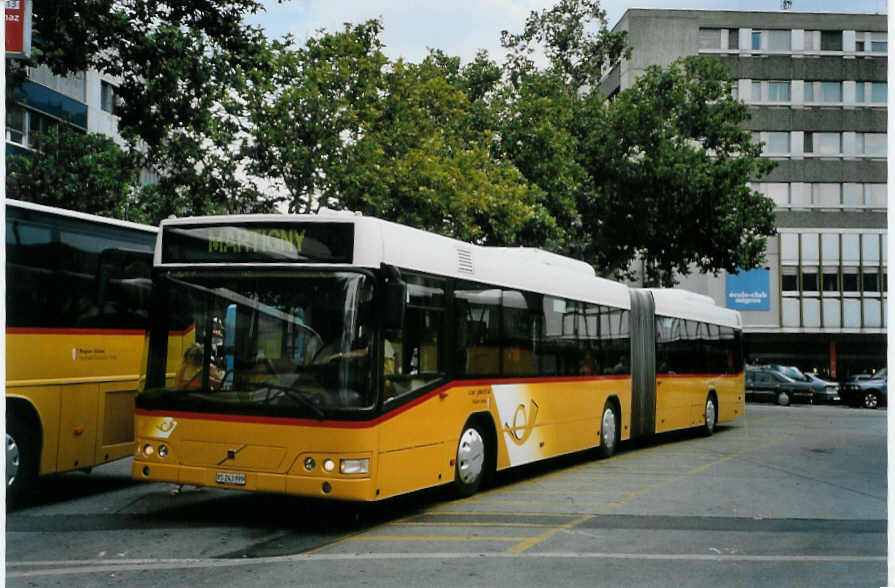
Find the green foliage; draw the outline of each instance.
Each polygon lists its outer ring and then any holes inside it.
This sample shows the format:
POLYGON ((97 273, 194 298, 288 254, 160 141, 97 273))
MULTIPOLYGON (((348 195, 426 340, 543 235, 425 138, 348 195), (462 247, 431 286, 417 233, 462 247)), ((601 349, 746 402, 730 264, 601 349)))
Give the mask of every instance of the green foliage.
MULTIPOLYGON (((126 142, 125 148, 140 167, 157 172, 161 181, 138 192, 137 201, 153 222, 170 214, 182 215, 271 210, 276 200, 260 192, 252 181, 244 176, 245 162, 238 157, 238 146, 248 139, 242 94, 270 76, 272 53, 277 44, 268 42, 259 28, 246 26, 243 17, 258 10, 262 4, 253 0, 192 1, 180 0, 128 0, 124 2, 109 0, 34 0, 34 34, 36 40, 31 65, 45 65, 60 76, 93 68, 118 80, 116 112, 119 132, 126 142)), ((86 177, 75 184, 93 181, 86 177)), ((92 170, 83 167, 82 172, 89 175, 92 170)), ((10 80, 21 79, 21 71, 10 80)))
POLYGON ((138 169, 133 158, 110 139, 101 135, 79 133, 62 125, 50 128, 45 134, 32 134, 34 150, 22 151, 7 155, 6 195, 10 198, 112 217, 141 221, 145 220, 140 210, 133 208, 138 169))
POLYGON ((350 209, 467 240, 499 244, 514 243, 523 226, 544 215, 537 202, 538 191, 510 164, 492 157, 494 114, 485 100, 500 77, 499 69, 483 55, 473 64, 461 69, 459 60, 435 51, 419 65, 387 60, 381 50, 380 23, 374 20, 313 38, 297 51, 284 46, 278 55, 278 69, 269 87, 251 95, 251 105, 256 139, 246 152, 254 160, 250 170, 287 189, 290 210, 309 212, 321 206, 350 209), (472 101, 463 89, 469 89, 476 99, 472 101))
POLYGON ((667 68, 651 67, 607 108, 605 123, 583 149, 590 172, 603 178, 583 212, 585 225, 594 226, 588 254, 606 274, 624 275, 636 255, 643 261, 644 281, 648 284, 672 285, 674 272, 686 276, 693 264, 702 272, 756 267, 762 263, 767 236, 774 234, 773 202, 746 187, 749 180, 766 175, 775 164, 759 157, 761 149, 741 126, 748 116, 745 106, 732 98, 730 75, 721 63, 708 57, 691 57, 676 62, 667 68))

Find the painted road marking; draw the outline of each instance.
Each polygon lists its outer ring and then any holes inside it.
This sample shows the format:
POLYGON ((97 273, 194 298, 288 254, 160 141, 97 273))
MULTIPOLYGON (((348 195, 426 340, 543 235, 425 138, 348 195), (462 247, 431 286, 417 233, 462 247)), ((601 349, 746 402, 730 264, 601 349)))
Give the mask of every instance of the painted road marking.
POLYGON ((611 560, 690 561, 702 561, 723 563, 886 563, 887 556, 788 555, 702 554, 613 553, 581 552, 466 553, 352 553, 308 554, 255 558, 231 559, 161 559, 121 560, 114 562, 99 560, 8 562, 6 578, 20 578, 125 572, 130 571, 156 571, 180 569, 221 568, 274 564, 369 560, 452 560, 515 559, 588 559, 611 560), (17 571, 8 568, 34 568, 43 568, 17 571))

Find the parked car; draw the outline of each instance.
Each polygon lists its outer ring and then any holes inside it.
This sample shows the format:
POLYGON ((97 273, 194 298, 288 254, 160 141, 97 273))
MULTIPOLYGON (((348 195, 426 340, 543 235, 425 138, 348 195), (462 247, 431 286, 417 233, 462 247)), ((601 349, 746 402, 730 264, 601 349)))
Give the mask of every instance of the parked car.
POLYGON ((814 395, 814 403, 824 403, 831 404, 840 402, 841 398, 840 393, 840 387, 838 383, 824 380, 811 373, 805 373, 805 375, 810 381, 813 387, 814 395))
POLYGON ((813 401, 817 403, 832 403, 840 400, 838 383, 830 382, 824 380, 811 373, 806 373, 793 366, 786 366, 775 364, 770 367, 798 382, 806 382, 812 385, 813 393, 813 401))
POLYGON ((782 406, 786 406, 793 402, 806 402, 810 404, 813 400, 814 392, 812 384, 806 381, 797 381, 778 370, 768 366, 760 367, 747 367, 745 388, 747 400, 771 400, 782 406))
POLYGON ((840 390, 840 395, 844 403, 854 407, 876 408, 887 404, 887 369, 883 368, 868 378, 860 376, 856 376, 844 383, 840 390))

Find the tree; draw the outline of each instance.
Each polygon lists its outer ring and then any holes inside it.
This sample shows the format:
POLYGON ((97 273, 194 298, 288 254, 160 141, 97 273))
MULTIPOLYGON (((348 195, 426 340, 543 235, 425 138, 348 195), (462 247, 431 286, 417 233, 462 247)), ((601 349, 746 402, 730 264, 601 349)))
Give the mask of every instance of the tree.
POLYGON ((18 152, 7 156, 6 194, 9 198, 136 221, 147 220, 135 204, 134 197, 139 171, 133 158, 110 139, 100 135, 79 133, 63 125, 52 126, 45 134, 32 134, 33 150, 18 152))
POLYGON ((338 196, 330 179, 346 164, 346 148, 357 141, 368 122, 375 114, 384 82, 383 69, 387 62, 378 36, 382 25, 375 19, 359 25, 346 24, 343 31, 313 37, 302 47, 280 46, 275 53, 274 69, 266 84, 258 84, 247 97, 254 139, 243 151, 251 161, 249 170, 284 188, 288 195, 288 210, 295 212, 310 212, 320 205, 338 206, 338 196))
POLYGON ((593 228, 589 254, 606 273, 625 275, 636 257, 642 261, 644 284, 673 286, 675 274, 688 275, 692 265, 704 272, 755 268, 763 262, 767 237, 775 233, 773 202, 749 188, 746 182, 766 175, 774 166, 773 162, 760 158, 761 146, 751 142, 751 134, 741 126, 748 118, 747 107, 732 98, 732 83, 726 67, 717 60, 700 56, 682 59, 665 68, 650 66, 631 88, 620 93, 608 108, 605 122, 584 145, 583 151, 589 171, 602 179, 592 199, 582 205, 583 222, 593 228))
POLYGON ((551 9, 531 13, 521 34, 502 33, 502 43, 511 51, 504 70, 513 90, 500 129, 503 150, 528 179, 545 191, 547 208, 567 231, 553 247, 555 251, 590 261, 601 275, 633 278, 635 260, 643 263, 645 284, 673 285, 676 274, 687 275, 692 265, 705 272, 754 268, 763 261, 767 235, 773 234, 773 202, 747 188, 746 182, 766 175, 774 164, 759 157, 760 149, 740 126, 749 116, 746 107, 732 99, 729 74, 721 63, 703 57, 683 60, 667 68, 651 67, 634 85, 608 102, 597 90, 602 73, 621 58, 631 55, 623 34, 607 30, 605 16, 596 0, 561 0, 551 9), (531 54, 539 43, 549 63, 542 71, 536 68, 531 54))
MULTIPOLYGON (((248 139, 243 94, 269 75, 274 44, 267 41, 259 28, 246 26, 242 18, 262 7, 254 0, 191 1, 117 0, 34 0, 35 45, 30 65, 45 65, 60 76, 92 68, 116 79, 118 130, 126 143, 125 148, 142 168, 157 171, 161 181, 137 193, 145 211, 153 210, 152 221, 170 214, 198 214, 272 209, 275 199, 261 193, 250 179, 245 177, 245 162, 237 158, 238 146, 248 139)), ((14 82, 24 76, 21 69, 10 78, 14 82)), ((91 181, 83 178, 75 185, 91 181)))
POLYGON ((538 203, 538 192, 511 163, 494 158, 491 147, 496 138, 488 123, 488 108, 468 97, 463 88, 475 89, 483 100, 496 74, 484 57, 472 71, 460 67, 459 60, 435 51, 420 64, 387 60, 381 52, 380 25, 376 20, 358 25, 346 25, 342 32, 321 34, 297 50, 283 49, 271 87, 251 96, 257 130, 250 154, 257 164, 251 169, 288 188, 291 210, 312 211, 321 206, 353 210, 470 241, 492 244, 517 244, 519 232, 529 221, 546 216, 538 203))

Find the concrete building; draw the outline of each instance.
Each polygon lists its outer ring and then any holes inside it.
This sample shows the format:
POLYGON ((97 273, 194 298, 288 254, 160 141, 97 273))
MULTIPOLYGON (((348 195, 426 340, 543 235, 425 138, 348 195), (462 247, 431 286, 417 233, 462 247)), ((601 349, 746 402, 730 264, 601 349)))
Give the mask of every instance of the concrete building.
POLYGON ((778 235, 769 240, 766 268, 738 275, 694 275, 683 280, 680 286, 712 296, 719 304, 739 309, 743 317, 745 352, 752 361, 790 364, 838 378, 883 367, 886 361, 887 193, 887 15, 819 13, 628 9, 614 29, 627 31, 632 57, 621 61, 602 78, 601 90, 608 95, 629 87, 648 65, 667 65, 684 56, 709 55, 726 64, 736 82, 735 92, 752 112, 747 127, 765 146, 764 154, 779 164, 767 177, 754 179, 753 188, 775 200, 778 235))

